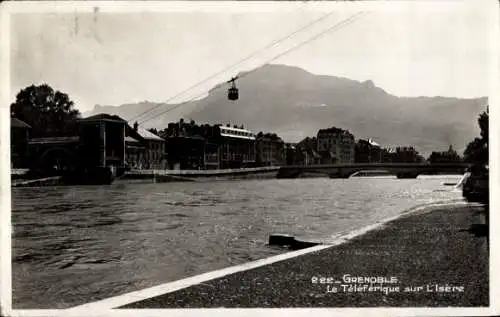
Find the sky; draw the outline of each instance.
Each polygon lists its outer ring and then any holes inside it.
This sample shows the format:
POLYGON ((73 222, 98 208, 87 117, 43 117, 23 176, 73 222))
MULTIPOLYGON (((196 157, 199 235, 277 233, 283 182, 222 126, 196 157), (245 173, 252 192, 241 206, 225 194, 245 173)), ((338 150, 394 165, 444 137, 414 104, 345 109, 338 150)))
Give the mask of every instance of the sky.
POLYGON ((485 6, 454 5, 449 1, 449 5, 431 7, 415 3, 405 6, 371 7, 360 4, 319 7, 304 2, 270 8, 264 4, 247 10, 241 5, 213 7, 209 10, 188 9, 172 11, 166 2, 162 12, 138 9, 121 12, 105 7, 84 11, 67 7, 61 12, 16 13, 11 15, 11 101, 21 88, 34 84, 46 83, 70 96, 80 111, 89 111, 96 105, 117 105, 145 101, 174 103, 188 100, 241 72, 258 67, 267 62, 297 66, 316 74, 339 76, 361 81, 370 80, 388 92, 398 96, 444 96, 474 98, 488 95, 491 50, 492 14, 485 6), (333 30, 279 58, 273 58, 324 31, 362 10, 370 12, 340 29, 333 30), (170 99, 187 88, 223 70, 255 52, 259 52, 256 56, 232 68, 176 98, 170 99), (261 50, 270 44, 321 18, 323 19, 276 46, 261 50))

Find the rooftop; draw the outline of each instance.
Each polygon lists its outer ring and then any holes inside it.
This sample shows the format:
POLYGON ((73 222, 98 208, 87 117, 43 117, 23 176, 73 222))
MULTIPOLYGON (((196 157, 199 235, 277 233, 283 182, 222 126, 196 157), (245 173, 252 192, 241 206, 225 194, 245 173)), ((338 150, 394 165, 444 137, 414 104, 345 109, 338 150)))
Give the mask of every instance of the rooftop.
POLYGON ((164 141, 164 139, 145 129, 138 127, 137 132, 141 137, 145 139, 152 140, 164 141))
POLYGON ((205 140, 205 138, 201 136, 197 135, 176 135, 174 136, 168 136, 167 139, 182 139, 199 140, 205 140))
POLYGON ((261 136, 257 135, 257 138, 261 140, 276 141, 280 142, 284 142, 277 134, 267 133, 262 135, 261 136))
POLYGON ((116 115, 106 114, 107 113, 103 113, 95 115, 81 119, 79 120, 82 121, 111 121, 116 122, 127 123, 127 121, 116 115))
POLYGON ((369 145, 375 146, 379 146, 377 147, 381 146, 373 140, 371 139, 370 139, 367 141, 371 144, 369 145))
POLYGON ((136 139, 132 137, 128 136, 126 137, 125 138, 125 142, 139 143, 139 140, 136 139))
POLYGON ((226 137, 238 138, 250 140, 255 140, 255 135, 252 131, 244 129, 223 126, 218 127, 220 128, 221 136, 226 137))
POLYGON ((366 144, 367 144, 371 145, 369 146, 380 147, 380 144, 379 144, 372 139, 367 139, 369 140, 363 139, 359 139, 358 142, 366 144))
POLYGON ((318 132, 318 134, 327 133, 347 134, 352 134, 347 130, 345 130, 340 128, 334 127, 330 127, 332 128, 320 129, 318 132))
POLYGON ((221 130, 232 131, 237 132, 241 132, 252 133, 253 135, 253 132, 249 130, 237 128, 224 126, 220 125, 222 126, 219 126, 221 130))

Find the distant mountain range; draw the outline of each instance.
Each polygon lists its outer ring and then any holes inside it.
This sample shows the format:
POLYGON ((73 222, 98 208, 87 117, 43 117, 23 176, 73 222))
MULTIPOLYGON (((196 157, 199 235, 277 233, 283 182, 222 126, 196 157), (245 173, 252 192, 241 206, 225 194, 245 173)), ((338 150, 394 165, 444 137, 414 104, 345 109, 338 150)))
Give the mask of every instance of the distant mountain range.
POLYGON ((344 78, 312 74, 300 68, 282 65, 267 65, 256 69, 236 82, 240 93, 240 100, 233 102, 227 99, 227 84, 218 85, 211 90, 205 98, 180 105, 148 102, 122 105, 117 107, 96 105, 93 111, 84 113, 84 116, 100 113, 116 114, 127 119, 153 108, 158 107, 143 118, 153 118, 143 125, 147 128, 154 127, 161 129, 171 122, 177 121, 182 118, 200 123, 242 124, 247 128, 256 132, 275 132, 288 142, 297 142, 307 136, 315 136, 319 128, 336 127, 350 130, 357 138, 371 138, 383 146, 412 145, 425 156, 436 150, 447 150, 450 144, 459 152, 463 151, 467 143, 480 134, 476 118, 485 108, 488 98, 466 99, 443 97, 399 97, 391 95, 370 81, 360 82, 344 78), (162 116, 154 116, 173 107, 178 107, 162 116))

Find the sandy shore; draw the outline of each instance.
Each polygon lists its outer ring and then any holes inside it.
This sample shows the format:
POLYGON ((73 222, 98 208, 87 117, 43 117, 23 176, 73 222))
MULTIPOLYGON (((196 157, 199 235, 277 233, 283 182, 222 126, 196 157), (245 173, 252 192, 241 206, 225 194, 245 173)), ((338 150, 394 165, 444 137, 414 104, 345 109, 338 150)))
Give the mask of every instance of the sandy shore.
POLYGON ((344 244, 258 268, 233 274, 174 292, 127 305, 120 308, 190 308, 233 307, 247 308, 260 307, 443 307, 451 306, 458 307, 487 306, 489 302, 489 261, 486 237, 475 235, 468 231, 474 220, 474 213, 479 207, 455 207, 437 209, 430 212, 412 214, 392 221, 380 228, 348 241, 344 244), (383 277, 388 279, 381 284, 353 283, 344 275, 367 277, 383 277), (319 278, 326 278, 323 284, 319 278))

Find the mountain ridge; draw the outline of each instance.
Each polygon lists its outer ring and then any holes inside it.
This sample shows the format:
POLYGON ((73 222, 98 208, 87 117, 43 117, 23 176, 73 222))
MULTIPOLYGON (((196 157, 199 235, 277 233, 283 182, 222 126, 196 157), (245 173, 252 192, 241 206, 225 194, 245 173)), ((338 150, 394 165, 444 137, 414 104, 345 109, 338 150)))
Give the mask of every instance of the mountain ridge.
POLYGON ((324 75, 316 75, 295 66, 268 64, 252 71, 240 73, 237 83, 240 93, 240 100, 233 102, 227 100, 227 84, 223 83, 214 86, 203 99, 187 102, 162 116, 158 115, 181 104, 167 104, 159 102, 145 102, 125 104, 117 107, 97 105, 88 115, 95 114, 99 112, 114 113, 128 119, 155 107, 158 107, 137 120, 153 119, 144 123, 145 128, 154 127, 160 129, 166 127, 169 122, 177 121, 181 118, 201 123, 242 124, 253 131, 275 132, 288 142, 296 142, 307 136, 314 136, 319 129, 334 126, 349 130, 358 138, 372 138, 383 146, 414 145, 424 156, 435 150, 446 150, 450 144, 461 152, 465 149, 466 144, 479 134, 477 123, 477 117, 487 103, 487 98, 463 98, 436 96, 400 97, 392 95, 376 85, 372 80, 358 81, 346 78, 324 75))

